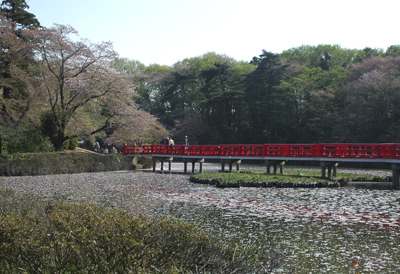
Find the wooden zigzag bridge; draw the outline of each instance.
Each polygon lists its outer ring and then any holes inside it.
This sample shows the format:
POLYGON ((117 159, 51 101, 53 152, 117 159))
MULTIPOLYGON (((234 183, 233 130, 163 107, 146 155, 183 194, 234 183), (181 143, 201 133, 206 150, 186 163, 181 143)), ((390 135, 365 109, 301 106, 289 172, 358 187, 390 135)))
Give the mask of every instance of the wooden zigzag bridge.
POLYGON ((394 189, 399 189, 400 153, 400 143, 327 143, 323 144, 237 144, 215 145, 154 145, 124 146, 124 153, 128 156, 145 156, 152 157, 153 163, 153 171, 156 171, 156 161, 161 162, 161 170, 163 170, 164 162, 169 162, 169 170, 171 170, 171 165, 174 158, 178 158, 182 160, 184 164, 184 173, 187 173, 187 163, 192 163, 192 173, 194 173, 196 163, 200 163, 200 172, 202 172, 202 164, 207 159, 218 160, 221 164, 221 170, 225 172, 225 165, 229 165, 229 172, 232 172, 232 166, 236 164, 236 169, 240 171, 240 165, 243 160, 250 160, 264 161, 267 169, 267 173, 271 173, 271 165, 276 174, 278 166, 282 174, 286 162, 291 160, 302 161, 314 161, 319 162, 322 170, 322 178, 332 179, 332 175, 336 177, 336 169, 340 162, 355 162, 386 163, 392 171, 392 183, 394 189))

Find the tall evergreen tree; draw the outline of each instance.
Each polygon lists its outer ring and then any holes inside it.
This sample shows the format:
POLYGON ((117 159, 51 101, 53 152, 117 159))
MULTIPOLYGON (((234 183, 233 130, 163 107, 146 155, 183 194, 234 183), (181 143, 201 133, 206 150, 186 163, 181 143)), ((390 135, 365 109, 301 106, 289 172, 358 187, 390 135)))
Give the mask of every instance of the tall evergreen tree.
POLYGON ((164 110, 162 115, 163 117, 163 122, 169 126, 170 128, 174 127, 174 124, 177 119, 181 119, 185 109, 190 108, 197 102, 197 97, 199 94, 198 89, 199 91, 198 79, 197 75, 186 63, 180 68, 176 68, 168 75, 164 79, 164 83, 165 87, 162 92, 160 99, 163 104, 164 110))
POLYGON ((7 18, 16 23, 19 29, 30 29, 40 27, 40 24, 35 15, 25 10, 29 8, 25 0, 3 0, 1 4, 1 11, 7 18))
MULTIPOLYGON (((0 88, 2 92, 0 100, 0 125, 7 132, 17 127, 29 108, 29 92, 26 91, 27 87, 26 78, 28 69, 33 60, 32 47, 26 37, 23 37, 22 32, 26 29, 32 29, 40 25, 34 14, 29 13, 25 9, 29 8, 24 0, 5 0, 1 2, 0 11, 0 26, 1 30, 0 43, 0 88)), ((0 130, 0 153, 2 153, 3 145, 3 130, 0 130)))
POLYGON ((263 53, 258 57, 254 57, 252 61, 257 67, 254 71, 247 75, 245 81, 246 91, 246 101, 248 106, 249 122, 248 140, 256 143, 275 142, 282 141, 278 133, 278 129, 282 122, 281 119, 289 109, 285 106, 286 98, 286 90, 279 89, 282 80, 286 77, 287 65, 281 63, 279 55, 263 50, 263 53))
POLYGON ((202 77, 206 81, 202 88, 202 92, 204 95, 204 99, 201 105, 208 124, 215 133, 213 137, 213 142, 228 142, 226 143, 238 142, 239 120, 245 118, 240 115, 244 93, 239 86, 239 82, 234 75, 235 71, 231 64, 226 61, 221 61, 214 63, 214 66, 207 69, 202 72, 202 77))
POLYGON ((24 0, 4 0, 1 4, 0 12, 2 23, 2 37, 0 37, 0 63, 2 68, 0 72, 0 85, 3 89, 3 96, 5 99, 9 99, 13 97, 18 97, 24 94, 24 83, 19 80, 11 71, 11 67, 14 66, 23 69, 27 69, 29 63, 33 62, 33 55, 29 48, 26 44, 29 44, 26 36, 22 38, 22 30, 27 29, 32 29, 40 26, 39 22, 36 18, 35 15, 26 11, 29 7, 24 0), (11 22, 5 22, 8 18, 11 22), (18 38, 21 41, 17 41, 18 38))

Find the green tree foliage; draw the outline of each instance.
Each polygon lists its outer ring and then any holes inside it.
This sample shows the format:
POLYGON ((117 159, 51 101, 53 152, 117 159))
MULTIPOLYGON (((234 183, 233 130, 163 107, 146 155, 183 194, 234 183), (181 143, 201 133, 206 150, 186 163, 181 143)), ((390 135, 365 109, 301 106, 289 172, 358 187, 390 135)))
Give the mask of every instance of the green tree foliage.
POLYGON ((293 73, 291 77, 282 84, 285 88, 292 90, 296 98, 297 114, 298 120, 295 126, 297 135, 298 142, 330 142, 335 141, 335 137, 334 126, 337 120, 338 111, 342 108, 344 97, 342 89, 346 81, 349 68, 352 63, 364 58, 364 51, 349 50, 343 49, 338 46, 321 45, 316 47, 309 46, 305 46, 289 50, 282 53, 284 60, 293 62, 297 64, 299 68, 293 73))
POLYGON ((134 76, 137 84, 135 90, 138 96, 135 99, 140 108, 144 110, 149 112, 154 115, 158 115, 164 113, 164 106, 162 102, 161 97, 164 91, 165 87, 161 84, 161 80, 169 74, 171 70, 171 68, 167 66, 163 66, 156 64, 151 64, 144 69, 142 73, 134 76))
POLYGON ((153 64, 146 66, 138 61, 134 60, 129 60, 125 58, 118 58, 113 62, 113 66, 120 72, 127 76, 133 82, 136 95, 133 99, 138 105, 139 109, 149 112, 160 117, 164 112, 164 108, 160 98, 164 87, 161 83, 161 81, 171 70, 171 68, 167 66, 162 66, 157 64, 153 64))
POLYGON ((51 141, 54 144, 57 140, 57 134, 59 130, 59 126, 57 122, 58 117, 54 117, 55 114, 51 111, 46 111, 41 114, 40 122, 40 128, 43 135, 48 137, 51 141))
MULTIPOLYGON (((1 93, 0 98, 0 125, 15 130, 26 120, 33 117, 28 114, 39 96, 33 92, 29 83, 29 78, 34 72, 35 63, 32 49, 31 40, 27 37, 22 37, 23 30, 39 25, 37 21, 32 14, 24 11, 27 6, 24 1, 3 1, 1 5, 0 20, 0 89, 1 93)), ((2 142, 5 136, 1 136, 3 132, 0 132, 0 153, 2 153, 2 142)))
POLYGON ((248 109, 249 128, 247 138, 249 141, 257 143, 267 143, 283 141, 279 133, 279 128, 284 126, 284 118, 291 110, 292 94, 286 89, 279 89, 281 83, 286 77, 288 65, 281 63, 279 55, 268 52, 264 50, 262 54, 258 57, 253 58, 252 63, 256 65, 256 69, 246 76, 245 83, 245 98, 248 109))
POLYGON ((1 4, 1 12, 9 19, 17 24, 18 28, 23 29, 40 27, 40 24, 35 15, 26 11, 29 7, 25 0, 3 0, 1 4))
POLYGON ((313 46, 305 45, 307 46, 302 46, 283 51, 281 57, 285 59, 290 62, 297 62, 305 66, 310 67, 319 67, 327 72, 332 66, 340 66, 346 68, 348 68, 352 62, 354 62, 361 55, 359 50, 344 49, 337 45, 323 45, 313 46))
POLYGON ((172 130, 175 139, 183 141, 185 135, 189 135, 192 143, 207 143, 238 142, 242 137, 241 127, 242 121, 246 121, 243 116, 243 102, 244 88, 243 79, 245 74, 249 73, 253 65, 236 61, 226 56, 210 52, 202 56, 186 59, 174 65, 173 69, 160 82, 163 87, 160 93, 160 101, 162 102, 163 112, 159 114, 172 130))
POLYGON ((118 71, 127 75, 133 75, 137 74, 141 72, 145 69, 146 66, 140 62, 136 60, 130 60, 127 58, 116 58, 116 59, 112 61, 113 67, 115 67, 118 71))
POLYGON ((165 119, 164 121, 168 126, 173 127, 175 120, 180 118, 181 115, 186 108, 196 107, 195 106, 199 100, 200 95, 199 91, 200 85, 198 76, 191 68, 187 62, 183 61, 182 63, 176 64, 173 70, 164 80, 164 84, 166 87, 163 91, 160 98, 164 106, 164 114, 165 119))
POLYGON ((330 126, 335 122, 335 113, 340 103, 338 98, 341 96, 341 85, 346 79, 347 72, 344 68, 336 66, 328 71, 326 71, 319 67, 307 68, 309 67, 303 67, 300 72, 294 75, 287 81, 283 82, 281 86, 291 90, 296 102, 296 108, 297 124, 293 125, 296 129, 298 141, 307 142, 312 139, 315 142, 323 142, 332 141, 333 133, 330 126))
POLYGON ((25 126, 14 129, 8 127, 6 131, 4 128, 4 134, 3 136, 6 141, 4 143, 4 151, 9 154, 22 153, 27 153, 48 152, 54 150, 53 146, 50 140, 43 135, 36 127, 32 126, 25 126))
POLYGON ((34 62, 32 48, 26 44, 30 42, 28 37, 22 37, 22 29, 31 29, 40 27, 39 22, 34 15, 25 10, 29 8, 29 7, 24 0, 4 0, 1 4, 0 20, 2 21, 1 33, 3 34, 0 40, 1 49, 0 58, 0 62, 2 69, 1 74, 2 82, 3 82, 2 86, 4 90, 3 95, 6 99, 18 96, 27 96, 26 90, 26 82, 23 81, 16 71, 17 68, 24 70, 28 68, 29 63, 34 62))
POLYGON ((375 49, 368 47, 367 47, 360 51, 359 57, 358 55, 357 61, 363 61, 365 59, 377 56, 379 56, 383 55, 383 50, 381 49, 375 49))
POLYGON ((385 109, 390 104, 387 98, 382 101, 383 93, 391 94, 391 102, 396 102, 396 88, 398 76, 393 67, 386 66, 390 57, 396 56, 397 46, 391 46, 386 53, 378 49, 348 50, 336 45, 320 45, 316 46, 303 46, 285 51, 281 54, 275 54, 265 51, 248 63, 236 61, 226 56, 210 53, 178 62, 171 68, 158 72, 154 78, 155 67, 146 67, 135 74, 141 77, 140 88, 144 91, 138 102, 155 115, 170 129, 175 140, 183 140, 183 135, 189 135, 192 144, 201 143, 279 143, 283 142, 300 143, 363 141, 384 140, 394 140, 397 133, 398 118, 393 106, 379 116, 380 131, 385 133, 378 133, 362 131, 356 134, 349 134, 365 122, 368 126, 372 117, 378 117, 378 109, 385 109), (371 73, 371 69, 366 63, 375 62, 379 56, 381 61, 379 71, 382 75, 379 81, 376 75, 374 82, 377 88, 370 92, 376 94, 373 101, 378 103, 375 109, 376 114, 364 111, 373 109, 364 102, 355 108, 350 102, 362 102, 354 97, 355 81, 359 81, 371 73), (347 131, 343 124, 353 129, 347 131), (390 131, 385 131, 383 127, 389 127, 390 131))
POLYGON ((400 45, 392 45, 386 50, 385 55, 387 55, 391 56, 396 57, 400 56, 400 45))
POLYGON ((223 62, 218 61, 213 64, 213 66, 203 70, 201 76, 204 80, 204 84, 201 90, 204 97, 200 105, 201 111, 209 126, 211 131, 215 133, 212 137, 210 134, 207 138, 210 143, 234 142, 238 142, 240 132, 238 127, 242 118, 243 107, 242 103, 244 98, 244 93, 239 84, 241 79, 234 76, 235 72, 235 68, 228 59, 223 62))
POLYGON ((75 150, 78 146, 78 143, 79 141, 77 137, 75 138, 70 139, 67 141, 69 141, 67 149, 71 150, 75 150))

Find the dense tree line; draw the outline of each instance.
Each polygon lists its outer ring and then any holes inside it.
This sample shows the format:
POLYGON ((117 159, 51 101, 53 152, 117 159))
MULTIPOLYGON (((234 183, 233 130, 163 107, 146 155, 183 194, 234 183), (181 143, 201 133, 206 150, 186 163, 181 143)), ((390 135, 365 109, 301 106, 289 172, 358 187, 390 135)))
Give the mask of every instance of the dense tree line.
POLYGON ((385 50, 368 48, 361 50, 341 48, 337 45, 302 46, 286 50, 279 54, 272 53, 265 50, 248 62, 235 60, 227 56, 210 52, 201 56, 184 59, 171 66, 153 64, 146 66, 139 61, 119 58, 110 43, 93 44, 77 38, 77 32, 70 26, 57 25, 49 29, 41 27, 35 16, 25 11, 28 7, 24 0, 4 0, 1 5, 0 68, 1 109, 0 140, 7 140, 8 151, 17 150, 25 143, 30 143, 33 150, 43 150, 49 146, 61 151, 67 140, 78 137, 82 140, 98 140, 117 143, 156 143, 169 134, 179 144, 183 142, 184 136, 188 134, 191 144, 252 143, 313 143, 336 142, 400 142, 400 112, 397 106, 400 99, 400 45, 394 45, 385 50))
POLYGON ((120 59, 116 66, 119 70, 131 75, 135 82, 137 91, 141 96, 136 100, 140 107, 158 117, 176 140, 183 140, 183 135, 189 135, 192 143, 203 144, 234 143, 312 143, 335 142, 400 142, 400 117, 398 105, 400 98, 399 76, 400 68, 400 46, 396 45, 389 47, 386 51, 368 48, 362 50, 344 49, 337 45, 319 45, 317 46, 301 46, 276 54, 263 50, 261 54, 249 62, 239 62, 227 56, 211 53, 177 62, 172 68, 155 65, 146 66, 137 61, 120 59))

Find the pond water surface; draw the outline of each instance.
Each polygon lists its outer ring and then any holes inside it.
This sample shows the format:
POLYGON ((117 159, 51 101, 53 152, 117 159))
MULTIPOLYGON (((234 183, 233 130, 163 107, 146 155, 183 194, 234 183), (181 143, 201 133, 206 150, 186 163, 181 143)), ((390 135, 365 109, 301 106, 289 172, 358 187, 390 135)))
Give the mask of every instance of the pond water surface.
POLYGON ((269 246, 279 252, 285 265, 292 266, 300 273, 400 273, 400 191, 359 189, 353 187, 335 188, 295 188, 238 188, 222 189, 211 186, 190 184, 173 189, 160 187, 151 190, 151 195, 165 202, 153 210, 155 215, 165 215, 181 219, 196 224, 211 233, 241 245, 269 246))
POLYGON ((93 203, 157 216, 165 215, 195 224, 211 234, 232 243, 271 248, 281 254, 282 269, 292 266, 300 273, 400 273, 400 191, 360 189, 348 187, 340 188, 295 188, 241 188, 221 189, 213 186, 190 183, 188 175, 125 171, 121 172, 91 173, 26 177, 0 177, 0 186, 10 187, 19 191, 32 192, 46 200, 61 197, 67 201, 79 203, 93 203))
POLYGON ((175 193, 159 194, 166 203, 157 209, 158 213, 182 219, 200 226, 210 233, 216 234, 241 244, 268 245, 279 251, 287 264, 295 266, 299 273, 321 273, 325 272, 336 273, 368 272, 375 273, 396 273, 400 271, 399 235, 400 217, 399 192, 392 191, 362 190, 352 188, 330 189, 295 189, 261 188, 219 189, 211 187, 200 186, 189 191, 180 191, 175 193))

